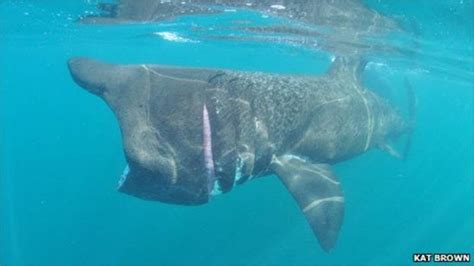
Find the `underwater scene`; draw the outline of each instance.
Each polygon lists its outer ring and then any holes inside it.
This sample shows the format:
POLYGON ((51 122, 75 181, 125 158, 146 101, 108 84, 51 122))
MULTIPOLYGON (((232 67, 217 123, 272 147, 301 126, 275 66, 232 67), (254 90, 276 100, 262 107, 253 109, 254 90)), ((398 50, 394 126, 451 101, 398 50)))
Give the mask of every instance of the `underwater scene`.
POLYGON ((473 265, 474 241, 474 0, 405 1, 385 0, 55 0, 0 0, 0 266, 182 266, 324 265, 335 266, 473 265))

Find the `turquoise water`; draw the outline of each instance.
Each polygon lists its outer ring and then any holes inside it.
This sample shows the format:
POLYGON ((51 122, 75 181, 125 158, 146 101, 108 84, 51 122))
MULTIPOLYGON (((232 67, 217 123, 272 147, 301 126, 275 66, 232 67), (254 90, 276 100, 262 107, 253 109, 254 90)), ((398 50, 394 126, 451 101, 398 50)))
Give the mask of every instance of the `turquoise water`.
POLYGON ((404 1, 366 1, 370 6, 410 26, 412 33, 378 41, 411 51, 402 55, 381 54, 373 57, 364 75, 367 84, 403 107, 403 83, 406 78, 412 85, 418 98, 417 125, 408 159, 401 162, 376 149, 356 158, 336 165, 335 170, 343 184, 346 201, 345 221, 336 247, 328 254, 322 251, 294 201, 276 177, 262 178, 246 184, 204 206, 186 207, 144 201, 116 192, 117 181, 125 165, 118 125, 112 113, 103 102, 78 87, 71 79, 65 61, 72 56, 82 55, 118 63, 153 63, 213 67, 285 73, 323 74, 329 65, 332 53, 295 45, 229 41, 203 38, 201 33, 189 26, 215 27, 241 20, 262 21, 258 14, 242 11, 210 17, 182 18, 153 25, 99 26, 74 24, 79 15, 95 10, 93 5, 80 1, 0 1, 0 262, 2 266, 39 265, 384 265, 410 265, 413 252, 474 252, 474 153, 473 149, 474 37, 474 1, 404 1), (173 32, 186 39, 178 42, 149 34, 153 32, 173 32))

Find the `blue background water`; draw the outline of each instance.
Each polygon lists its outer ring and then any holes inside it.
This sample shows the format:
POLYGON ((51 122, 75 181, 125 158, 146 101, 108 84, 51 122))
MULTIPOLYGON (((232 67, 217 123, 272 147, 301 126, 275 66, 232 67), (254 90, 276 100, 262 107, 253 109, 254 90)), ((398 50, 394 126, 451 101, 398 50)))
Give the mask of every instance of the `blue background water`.
POLYGON ((392 95, 404 95, 401 84, 406 77, 415 89, 418 100, 418 115, 411 153, 407 161, 398 161, 375 149, 355 159, 336 165, 335 170, 343 183, 346 200, 345 220, 336 248, 327 255, 321 250, 295 203, 276 177, 263 178, 244 185, 204 206, 186 207, 143 201, 115 192, 118 178, 125 165, 118 125, 112 113, 103 102, 79 88, 71 79, 65 64, 68 58, 79 54, 119 63, 159 63, 292 73, 322 74, 329 65, 329 53, 292 46, 205 40, 198 43, 179 43, 146 36, 152 31, 170 31, 192 36, 188 26, 191 20, 200 25, 215 25, 244 17, 253 18, 255 14, 242 12, 221 15, 216 18, 184 18, 158 25, 109 27, 76 25, 73 20, 86 11, 94 10, 92 5, 79 1, 0 1, 0 265, 334 265, 410 265, 413 252, 474 252, 474 221, 473 82, 474 72, 473 45, 474 1, 408 1, 404 3, 368 1, 371 6, 406 22, 416 21, 418 51, 407 60, 378 59, 386 64, 370 64, 365 75, 368 83, 390 87, 392 95))

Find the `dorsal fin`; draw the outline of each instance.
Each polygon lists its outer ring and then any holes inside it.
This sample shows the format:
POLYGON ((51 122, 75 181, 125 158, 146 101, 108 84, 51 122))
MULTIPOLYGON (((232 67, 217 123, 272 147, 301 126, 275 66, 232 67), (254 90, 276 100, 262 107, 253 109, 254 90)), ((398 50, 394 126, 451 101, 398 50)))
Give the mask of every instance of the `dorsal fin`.
POLYGON ((362 81, 362 74, 365 68, 367 61, 359 57, 354 58, 346 57, 339 57, 334 58, 333 62, 328 71, 328 75, 339 78, 349 79, 360 82, 362 81))

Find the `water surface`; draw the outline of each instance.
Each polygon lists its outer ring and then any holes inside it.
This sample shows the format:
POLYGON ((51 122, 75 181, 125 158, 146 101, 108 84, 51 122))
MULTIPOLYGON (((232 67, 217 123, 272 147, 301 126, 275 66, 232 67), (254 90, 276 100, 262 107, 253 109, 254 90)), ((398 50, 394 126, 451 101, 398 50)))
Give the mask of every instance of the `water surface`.
POLYGON ((155 63, 281 73, 321 75, 327 70, 335 51, 285 41, 229 40, 211 36, 227 36, 232 29, 223 27, 243 23, 261 25, 278 19, 247 11, 228 12, 215 16, 185 17, 150 25, 79 25, 74 22, 80 15, 96 11, 93 4, 80 1, 0 1, 0 265, 43 265, 392 265, 410 265, 413 252, 474 252, 474 169, 473 134, 474 50, 473 45, 474 1, 403 2, 369 0, 366 4, 404 24, 405 32, 374 38, 371 42, 394 48, 400 52, 375 51, 369 54, 370 62, 364 74, 366 84, 399 106, 402 112, 406 111, 404 81, 409 80, 418 97, 417 124, 407 161, 399 161, 377 149, 334 167, 343 184, 346 201, 345 221, 336 247, 328 254, 322 251, 294 201, 276 177, 262 178, 246 184, 204 206, 186 207, 139 200, 116 192, 117 181, 125 165, 118 125, 112 113, 103 102, 78 87, 71 79, 66 66, 67 58, 80 55, 118 63, 155 63))

